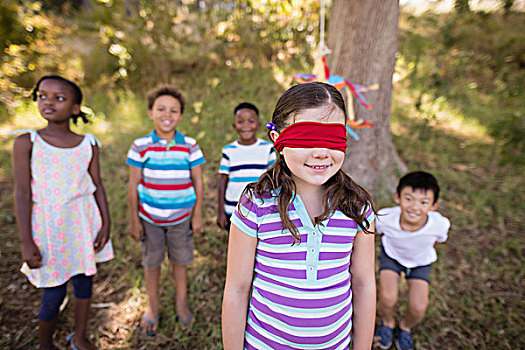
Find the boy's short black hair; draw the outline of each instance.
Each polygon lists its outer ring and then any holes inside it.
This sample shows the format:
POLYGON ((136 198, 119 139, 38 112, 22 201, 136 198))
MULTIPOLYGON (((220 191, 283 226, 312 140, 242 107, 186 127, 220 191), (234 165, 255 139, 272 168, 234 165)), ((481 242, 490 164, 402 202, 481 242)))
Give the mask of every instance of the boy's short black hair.
POLYGON ((242 109, 250 109, 254 111, 256 114, 258 118, 259 116, 259 111, 257 107, 253 104, 248 102, 242 102, 235 107, 233 114, 235 117, 236 112, 242 109))
POLYGON ((422 171, 414 171, 416 172, 411 172, 403 176, 400 180, 396 190, 398 196, 400 196, 402 190, 406 187, 410 187, 414 190, 431 190, 434 194, 434 203, 438 202, 440 189, 438 183, 436 179, 432 174, 422 171))
POLYGON ((155 101, 158 98, 165 95, 171 96, 179 101, 181 108, 181 114, 185 113, 184 112, 185 104, 185 100, 182 94, 179 89, 175 86, 171 85, 162 85, 151 90, 147 93, 148 111, 152 109, 155 101))

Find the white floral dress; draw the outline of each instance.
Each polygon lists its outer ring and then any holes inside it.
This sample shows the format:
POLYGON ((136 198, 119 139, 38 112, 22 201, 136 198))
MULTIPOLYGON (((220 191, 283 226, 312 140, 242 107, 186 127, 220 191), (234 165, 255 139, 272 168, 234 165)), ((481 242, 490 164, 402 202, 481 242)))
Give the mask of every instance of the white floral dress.
POLYGON ((114 256, 111 240, 99 253, 95 254, 93 245, 102 223, 100 213, 94 197, 95 187, 88 170, 93 154, 92 146, 99 143, 95 136, 88 133, 79 145, 73 148, 59 148, 46 143, 35 130, 25 130, 30 133, 32 148, 31 162, 32 214, 32 238, 41 252, 43 267, 31 270, 25 262, 21 269, 33 285, 40 288, 59 286, 65 283, 73 276, 78 274, 93 275, 97 272, 96 263, 111 260, 114 256))

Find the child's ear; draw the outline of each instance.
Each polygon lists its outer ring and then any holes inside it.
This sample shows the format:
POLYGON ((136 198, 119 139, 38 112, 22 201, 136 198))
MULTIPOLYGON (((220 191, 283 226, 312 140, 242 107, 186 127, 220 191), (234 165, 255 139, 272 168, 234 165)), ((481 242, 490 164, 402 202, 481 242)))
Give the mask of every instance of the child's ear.
POLYGON ((81 110, 81 106, 79 104, 75 104, 74 106, 73 104, 72 113, 73 115, 77 115, 79 114, 81 110))
POLYGON ((432 206, 430 210, 435 211, 437 210, 440 204, 440 201, 439 200, 435 202, 432 206))
POLYGON ((400 204, 400 201, 397 191, 394 193, 394 200, 396 204, 400 204))
POLYGON ((148 117, 151 119, 153 119, 153 113, 152 109, 148 109, 148 117))
POLYGON ((270 133, 270 138, 271 138, 273 142, 275 142, 279 135, 279 133, 278 133, 274 130, 273 129, 270 133))

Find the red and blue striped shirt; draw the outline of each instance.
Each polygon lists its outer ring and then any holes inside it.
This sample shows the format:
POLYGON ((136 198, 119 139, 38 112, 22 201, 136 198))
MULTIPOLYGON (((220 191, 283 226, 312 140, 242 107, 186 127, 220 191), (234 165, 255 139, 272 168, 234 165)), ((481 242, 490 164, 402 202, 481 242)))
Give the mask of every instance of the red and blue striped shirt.
POLYGON ((177 130, 174 139, 171 143, 159 137, 154 129, 150 134, 135 140, 128 153, 126 163, 131 166, 142 169, 142 176, 137 189, 140 202, 139 209, 139 216, 150 223, 160 226, 174 225, 189 219, 196 200, 196 196, 191 177, 190 169, 205 163, 202 152, 195 139, 184 135, 177 130))

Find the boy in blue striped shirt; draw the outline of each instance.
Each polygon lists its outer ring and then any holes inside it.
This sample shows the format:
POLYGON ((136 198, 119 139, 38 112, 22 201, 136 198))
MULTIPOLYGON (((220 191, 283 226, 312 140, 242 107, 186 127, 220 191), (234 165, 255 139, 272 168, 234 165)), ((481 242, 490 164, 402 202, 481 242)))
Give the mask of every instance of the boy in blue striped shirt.
POLYGON ((128 196, 130 208, 130 234, 134 240, 142 242, 142 263, 144 267, 148 305, 141 319, 141 328, 147 335, 154 335, 158 329, 160 316, 159 287, 160 267, 165 258, 166 246, 168 251, 168 258, 172 265, 176 291, 176 304, 177 318, 185 329, 189 327, 193 318, 187 299, 187 265, 193 261, 193 232, 200 234, 203 230, 202 207, 203 188, 202 165, 205 161, 202 153, 195 139, 184 135, 175 129, 183 117, 185 101, 179 90, 173 86, 162 86, 148 92, 148 115, 154 124, 154 130, 149 134, 135 140, 130 148, 126 162, 130 169, 128 196))
POLYGON ((234 110, 234 118, 233 127, 239 135, 239 139, 223 147, 219 170, 218 208, 217 223, 223 229, 229 230, 230 224, 230 218, 236 206, 240 196, 247 184, 258 180, 261 174, 275 162, 275 154, 272 143, 256 138, 256 132, 260 127, 259 112, 256 106, 250 103, 244 102, 236 106, 234 110))

